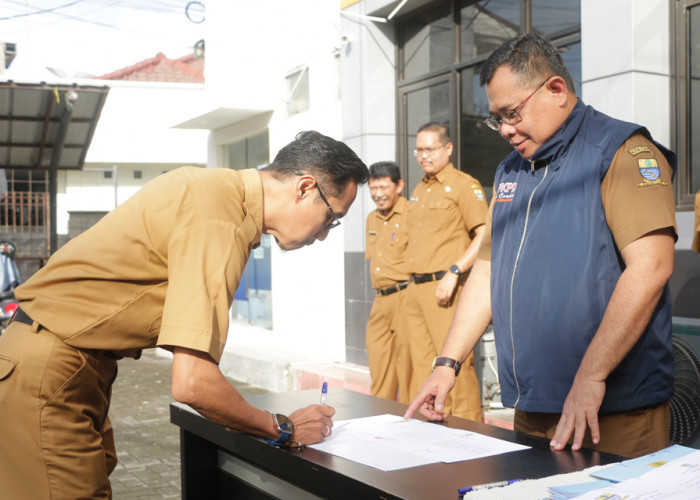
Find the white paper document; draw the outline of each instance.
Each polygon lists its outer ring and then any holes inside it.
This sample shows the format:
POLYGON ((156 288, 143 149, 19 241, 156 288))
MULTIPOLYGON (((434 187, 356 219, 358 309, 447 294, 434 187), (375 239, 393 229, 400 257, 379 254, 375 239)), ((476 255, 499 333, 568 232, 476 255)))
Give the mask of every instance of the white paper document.
POLYGON ((449 428, 443 425, 426 422, 414 419, 407 420, 395 415, 387 414, 335 422, 332 434, 322 442, 310 447, 382 470, 388 471, 440 462, 448 463, 479 458, 529 448, 525 446, 460 429, 449 428))
POLYGON ((582 500, 593 500, 602 499, 617 500, 621 499, 630 500, 684 500, 700 498, 700 451, 696 451, 665 464, 638 477, 626 480, 586 494, 576 498, 582 500))

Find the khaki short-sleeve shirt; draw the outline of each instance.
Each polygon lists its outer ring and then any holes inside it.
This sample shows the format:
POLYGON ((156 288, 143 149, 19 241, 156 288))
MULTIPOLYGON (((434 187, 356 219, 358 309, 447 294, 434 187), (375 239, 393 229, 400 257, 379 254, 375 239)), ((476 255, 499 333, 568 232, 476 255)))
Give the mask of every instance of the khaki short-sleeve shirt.
POLYGON ((424 177, 414 189, 408 204, 408 244, 406 258, 406 268, 409 273, 418 274, 445 271, 466 251, 473 237, 473 230, 484 223, 488 205, 481 184, 473 177, 455 168, 450 164, 433 177, 424 177))
MULTIPOLYGON (((669 227, 673 228, 676 239, 677 231, 675 216, 675 204, 672 183, 672 169, 665 157, 649 139, 640 134, 635 134, 626 140, 616 153, 608 170, 601 184, 601 194, 607 222, 616 243, 618 249, 622 249, 628 244, 652 231, 669 227), (640 164, 648 160, 654 160, 660 169, 660 178, 655 181, 648 181, 640 174, 640 164)), ((491 247, 491 206, 485 231, 479 251, 479 258, 490 261, 491 247)))
POLYGON ((262 186, 259 174, 255 169, 241 171, 185 167, 164 174, 151 181, 126 202, 108 214, 93 227, 68 243, 53 255, 45 266, 15 291, 23 310, 32 318, 70 345, 78 348, 128 351, 157 346, 180 346, 208 353, 219 362, 227 337, 230 306, 251 250, 260 241, 262 225, 262 186))
POLYGON ((381 214, 378 209, 368 214, 366 226, 367 230, 365 258, 370 260, 370 275, 373 288, 378 289, 386 288, 408 280, 408 274, 405 269, 405 255, 407 243, 406 206, 408 201, 401 195, 387 216, 381 214))

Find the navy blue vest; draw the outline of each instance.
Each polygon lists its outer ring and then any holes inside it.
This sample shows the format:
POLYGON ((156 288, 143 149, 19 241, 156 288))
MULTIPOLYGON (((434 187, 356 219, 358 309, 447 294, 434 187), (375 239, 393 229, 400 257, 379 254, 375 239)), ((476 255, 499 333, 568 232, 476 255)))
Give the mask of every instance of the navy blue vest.
MULTIPOLYGON (((601 182, 616 152, 625 140, 634 133, 650 134, 643 127, 608 117, 579 101, 561 128, 539 148, 528 162, 514 152, 499 165, 495 177, 492 235, 491 293, 494 328, 498 353, 498 367, 504 405, 535 412, 561 412, 581 360, 599 325, 624 265, 607 224, 601 196, 601 182)), ((647 328, 638 342, 608 378, 601 412, 621 411, 669 400, 673 391, 672 325, 670 295, 667 285, 647 328)), ((675 155, 657 144, 669 161, 675 170, 675 155)))

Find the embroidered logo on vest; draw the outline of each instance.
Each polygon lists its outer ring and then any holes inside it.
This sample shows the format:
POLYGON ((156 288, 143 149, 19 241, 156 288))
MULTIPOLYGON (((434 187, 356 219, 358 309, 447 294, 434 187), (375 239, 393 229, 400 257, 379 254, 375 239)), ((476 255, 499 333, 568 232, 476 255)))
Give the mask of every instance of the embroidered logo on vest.
POLYGON ((513 200, 517 186, 517 182, 504 182, 499 184, 494 202, 510 202, 513 200))

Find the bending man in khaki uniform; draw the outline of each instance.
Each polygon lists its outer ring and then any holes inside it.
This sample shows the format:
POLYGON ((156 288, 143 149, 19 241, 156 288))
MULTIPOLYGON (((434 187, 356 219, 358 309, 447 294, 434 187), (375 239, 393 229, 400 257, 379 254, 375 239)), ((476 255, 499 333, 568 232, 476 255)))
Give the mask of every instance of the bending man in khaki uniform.
POLYGON ((262 233, 273 235, 281 248, 291 250, 322 240, 347 212, 356 195, 358 185, 367 182, 367 168, 346 145, 316 132, 304 132, 279 152, 273 163, 261 170, 181 168, 157 177, 91 228, 56 252, 45 266, 15 292, 21 308, 0 340, 0 488, 4 499, 111 498, 109 475, 117 463, 108 411, 112 384, 117 374, 117 359, 121 356, 138 357, 139 350, 158 346, 173 351, 172 396, 221 425, 268 439, 272 444, 294 446, 318 442, 331 432, 333 407, 313 405, 284 416, 250 406, 224 377, 218 366, 228 334, 230 306, 251 249, 258 245, 262 233))
MULTIPOLYGON (((411 386, 411 398, 418 394, 423 378, 429 376, 435 364, 440 365, 445 361, 437 358, 450 327, 458 299, 466 277, 476 258, 488 208, 482 187, 476 179, 456 169, 449 160, 454 148, 445 125, 429 122, 418 130, 414 153, 425 175, 415 188, 408 204, 408 220, 409 238, 406 257, 406 269, 411 275, 412 282, 407 289, 405 303, 405 321, 413 370, 411 386)), ((473 356, 465 360, 451 397, 445 403, 446 413, 478 421, 482 420, 480 390, 474 369, 473 356)))
POLYGON ((398 392, 400 402, 409 403, 408 390, 411 370, 409 353, 401 320, 404 292, 410 280, 404 266, 407 241, 406 212, 407 201, 401 194, 404 186, 397 163, 392 162, 380 162, 370 165, 369 187, 372 198, 378 208, 367 216, 366 258, 370 260, 370 276, 376 295, 367 324, 366 339, 371 379, 371 395, 395 401, 398 392))

